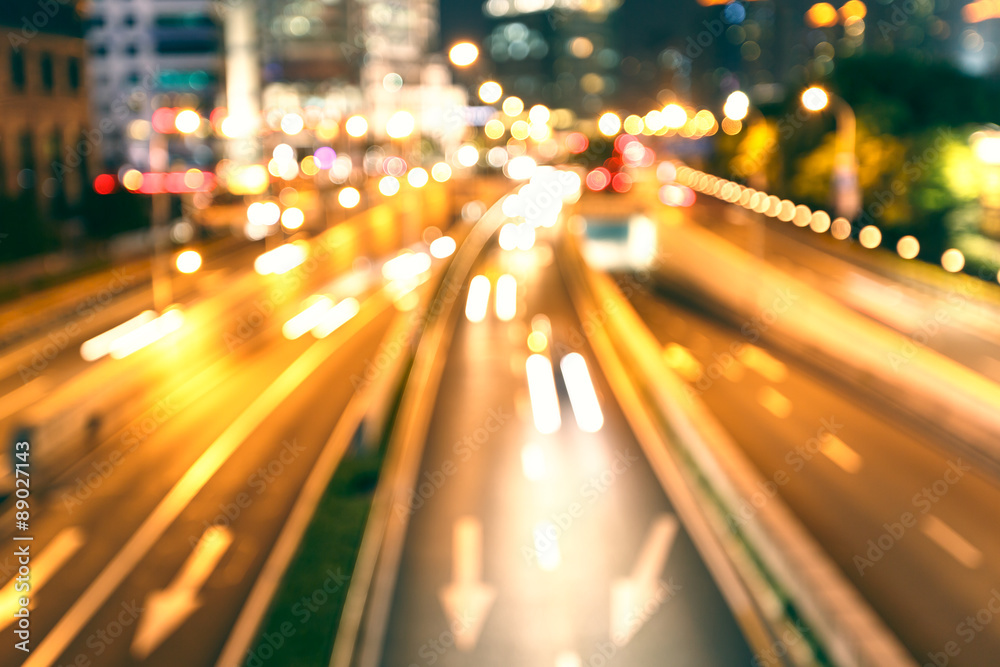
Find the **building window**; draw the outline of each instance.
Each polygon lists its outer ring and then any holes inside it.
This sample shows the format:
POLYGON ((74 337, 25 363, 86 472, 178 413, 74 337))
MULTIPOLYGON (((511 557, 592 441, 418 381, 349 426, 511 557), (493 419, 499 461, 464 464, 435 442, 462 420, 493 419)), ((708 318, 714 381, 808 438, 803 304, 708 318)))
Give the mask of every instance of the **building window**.
POLYGON ((18 175, 18 185, 25 191, 33 190, 35 186, 35 159, 33 151, 33 144, 31 132, 24 131, 20 137, 20 157, 21 169, 18 175))
POLYGON ((129 44, 124 50, 127 55, 131 56, 135 56, 139 51, 139 47, 135 44, 129 44))
POLYGON ((130 14, 126 14, 123 19, 123 25, 127 27, 134 27, 136 24, 136 19, 134 15, 130 14))
POLYGON ((103 57, 107 55, 107 49, 106 45, 102 44, 96 44, 91 47, 91 54, 96 57, 103 57))
POLYGON ((11 78, 15 90, 23 91, 25 87, 26 75, 24 55, 21 51, 12 49, 10 58, 11 78))
POLYGON ((90 175, 88 157, 96 148, 90 141, 85 131, 81 128, 77 144, 74 151, 80 155, 80 164, 78 168, 81 183, 85 184, 90 182, 90 175))
POLYGON ((5 144, 2 137, 0 137, 0 198, 6 197, 7 191, 6 168, 7 170, 6 159, 5 144))
POLYGON ((76 57, 70 57, 67 62, 68 81, 70 90, 75 92, 80 89, 81 75, 80 60, 76 57))
POLYGON ((155 21, 155 27, 165 29, 195 29, 200 28, 214 30, 217 26, 210 16, 197 13, 184 13, 186 14, 168 15, 162 15, 157 17, 155 21))
POLYGON ((41 77, 43 90, 47 92, 52 92, 54 85, 54 67, 52 55, 48 53, 42 53, 40 60, 41 77))
POLYGON ((218 42, 214 40, 193 39, 191 40, 160 40, 157 44, 157 52, 164 55, 195 54, 208 54, 216 52, 219 47, 218 42))
POLYGON ((51 213, 58 218, 65 217, 68 213, 67 201, 62 174, 57 172, 58 166, 65 166, 61 164, 62 142, 62 134, 59 128, 53 130, 48 139, 46 149, 46 160, 52 167, 51 179, 54 183, 50 181, 46 183, 43 190, 52 200, 51 213))
POLYGON ((31 133, 27 131, 21 132, 20 141, 21 165, 22 169, 34 169, 35 165, 35 160, 33 150, 33 142, 31 133))

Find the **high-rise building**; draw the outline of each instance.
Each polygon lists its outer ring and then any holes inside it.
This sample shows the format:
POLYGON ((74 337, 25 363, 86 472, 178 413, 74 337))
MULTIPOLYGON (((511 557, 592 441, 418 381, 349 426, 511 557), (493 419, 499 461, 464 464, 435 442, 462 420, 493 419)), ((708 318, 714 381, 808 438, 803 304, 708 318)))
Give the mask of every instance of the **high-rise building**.
POLYGON ((483 6, 484 13, 491 19, 492 29, 486 40, 485 51, 495 64, 497 77, 509 92, 523 98, 528 104, 541 103, 552 107, 567 108, 581 115, 594 115, 613 102, 618 88, 618 68, 621 58, 615 39, 614 19, 621 0, 487 0, 483 6))
MULTIPOLYGON (((144 168, 149 167, 149 141, 151 114, 158 107, 189 107, 208 115, 214 106, 222 78, 221 33, 213 0, 104 0, 88 3, 86 36, 91 56, 90 81, 93 117, 99 126, 109 128, 100 149, 104 162, 111 168, 127 163, 144 168)), ((208 165, 214 158, 213 150, 195 137, 172 146, 171 150, 193 165, 208 165)))
POLYGON ((296 81, 317 83, 335 81, 357 84, 357 73, 364 47, 363 41, 359 38, 359 8, 355 0, 340 0, 333 2, 290 0, 260 0, 260 21, 261 57, 264 64, 264 79, 268 82, 296 81))

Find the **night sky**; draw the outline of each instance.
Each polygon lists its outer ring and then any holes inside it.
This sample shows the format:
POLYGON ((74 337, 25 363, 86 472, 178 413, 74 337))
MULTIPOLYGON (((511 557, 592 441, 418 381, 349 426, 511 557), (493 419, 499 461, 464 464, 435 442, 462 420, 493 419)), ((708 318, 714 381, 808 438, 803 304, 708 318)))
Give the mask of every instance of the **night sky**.
MULTIPOLYGON (((625 0, 622 6, 614 15, 619 37, 619 48, 624 55, 653 58, 667 46, 683 46, 687 35, 705 18, 712 15, 712 9, 699 7, 694 0, 625 0)), ((470 39, 480 44, 487 31, 487 20, 483 14, 481 0, 441 0, 441 25, 442 43, 446 46, 462 39, 470 39)))

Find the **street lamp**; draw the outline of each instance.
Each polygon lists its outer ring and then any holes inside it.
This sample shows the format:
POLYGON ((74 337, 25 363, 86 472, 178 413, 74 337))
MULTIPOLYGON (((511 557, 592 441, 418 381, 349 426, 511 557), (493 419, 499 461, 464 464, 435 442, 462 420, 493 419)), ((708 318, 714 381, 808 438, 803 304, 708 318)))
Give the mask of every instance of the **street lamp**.
MULTIPOLYGON (((359 159, 355 162, 354 140, 361 139, 367 135, 369 128, 369 123, 365 117, 361 115, 353 115, 346 120, 344 124, 345 131, 348 136, 347 143, 347 148, 348 156, 351 161, 351 181, 358 184, 354 178, 357 172, 358 165, 363 161, 364 149, 363 141, 362 144, 359 159)), ((360 172, 362 179, 365 173, 363 169, 360 172)))
POLYGON ((836 143, 832 181, 834 193, 834 207, 838 215, 853 220, 861 210, 861 195, 858 182, 858 165, 856 153, 856 117, 854 111, 845 101, 817 86, 813 86, 803 92, 801 98, 803 106, 810 111, 819 112, 831 106, 836 116, 836 143))
POLYGON ((815 112, 821 111, 827 107, 829 103, 829 95, 825 90, 817 86, 813 86, 802 92, 801 99, 804 107, 809 110, 815 112))
POLYGON ((748 116, 750 101, 748 97, 744 92, 737 90, 728 96, 723 108, 724 115, 732 121, 742 121, 748 116))
POLYGON ((175 265, 178 271, 182 273, 189 274, 196 272, 202 265, 202 256, 196 250, 186 250, 179 254, 175 260, 175 265))
POLYGON ((598 129, 605 137, 613 137, 618 134, 622 126, 622 122, 619 116, 612 112, 607 112, 600 117, 598 121, 598 129))
POLYGON ((494 81, 486 81, 480 86, 478 91, 479 97, 485 104, 492 104, 496 102, 502 97, 503 91, 502 86, 498 83, 494 81))
POLYGON ((688 117, 687 111, 677 103, 672 103, 665 106, 661 112, 661 119, 667 128, 673 130, 677 130, 681 128, 687 123, 688 117))
POLYGON ((471 65, 477 61, 479 53, 478 48, 470 42, 461 42, 454 45, 449 52, 449 59, 456 67, 466 67, 471 65))
POLYGON ((202 120, 199 114, 195 111, 191 109, 186 109, 179 112, 175 118, 175 126, 178 132, 184 134, 190 134, 195 132, 199 129, 202 120))
POLYGON ((350 137, 355 138, 359 138, 365 135, 368 130, 368 122, 363 116, 355 115, 347 119, 345 123, 345 130, 350 137))
POLYGON ((388 120, 386 126, 386 132, 391 139, 404 139, 410 136, 414 130, 415 126, 415 120, 412 114, 407 111, 396 111, 388 120))
POLYGON ((511 96, 505 99, 502 105, 503 112, 508 116, 512 118, 519 116, 524 111, 524 103, 519 97, 511 96))

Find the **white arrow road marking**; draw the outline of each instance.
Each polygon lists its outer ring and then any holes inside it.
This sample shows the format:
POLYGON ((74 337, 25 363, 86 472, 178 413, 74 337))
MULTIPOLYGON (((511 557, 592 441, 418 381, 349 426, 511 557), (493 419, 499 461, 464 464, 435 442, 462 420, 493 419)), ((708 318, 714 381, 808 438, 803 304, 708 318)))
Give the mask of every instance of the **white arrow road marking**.
POLYGON ((679 528, 676 518, 670 514, 662 514, 656 519, 647 537, 631 575, 613 582, 611 592, 611 638, 618 646, 623 646, 631 640, 647 619, 649 615, 643 612, 656 595, 661 574, 665 565, 679 528))
POLYGON ((983 562, 983 553, 956 531, 936 516, 928 514, 920 526, 925 535, 931 539, 956 560, 969 569, 977 569, 983 562))
POLYGON ((480 520, 470 517, 463 517, 456 522, 453 531, 453 582, 439 591, 439 598, 454 634, 456 646, 463 651, 471 651, 475 647, 486 618, 496 598, 496 592, 493 587, 481 582, 482 552, 482 528, 480 520))
MULTIPOLYGON (((28 591, 18 591, 14 589, 18 582, 16 575, 0 591, 0 629, 5 628, 14 621, 14 614, 21 607, 18 603, 19 598, 24 596, 33 597, 52 577, 84 544, 84 534, 78 527, 69 527, 61 530, 37 556, 33 556, 30 565, 31 571, 28 591)), ((21 542, 20 544, 32 544, 29 542, 21 542)))
POLYGON ((233 541, 233 534, 225 528, 214 527, 207 529, 171 584, 163 590, 151 592, 147 597, 142 618, 139 623, 131 648, 132 656, 143 660, 151 653, 192 614, 202 605, 198 593, 233 541))

